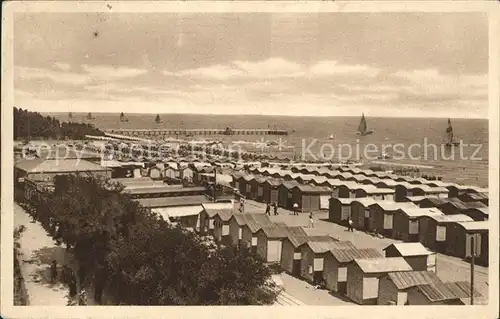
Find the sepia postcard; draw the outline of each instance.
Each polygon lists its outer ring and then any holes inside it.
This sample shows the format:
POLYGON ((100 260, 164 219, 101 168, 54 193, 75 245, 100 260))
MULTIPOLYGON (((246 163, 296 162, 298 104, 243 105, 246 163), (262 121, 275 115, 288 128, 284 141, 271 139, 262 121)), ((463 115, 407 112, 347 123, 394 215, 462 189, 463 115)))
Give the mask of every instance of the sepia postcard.
POLYGON ((1 192, 1 316, 7 318, 201 318, 425 318, 498 318, 499 150, 500 33, 499 4, 492 1, 435 2, 321 2, 67 1, 21 1, 4 3, 2 19, 1 192))

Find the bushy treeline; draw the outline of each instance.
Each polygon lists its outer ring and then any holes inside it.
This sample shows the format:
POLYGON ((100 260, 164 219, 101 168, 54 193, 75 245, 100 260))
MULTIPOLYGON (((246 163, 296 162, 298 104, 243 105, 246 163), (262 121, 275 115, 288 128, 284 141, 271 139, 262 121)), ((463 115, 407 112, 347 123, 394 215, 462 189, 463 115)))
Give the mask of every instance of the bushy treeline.
POLYGON ((273 303, 277 294, 268 287, 267 283, 271 275, 270 269, 249 250, 229 247, 220 247, 200 236, 183 228, 173 226, 149 210, 144 208, 121 192, 122 188, 116 185, 109 185, 107 181, 88 176, 56 176, 54 193, 44 202, 37 205, 36 216, 43 224, 51 224, 54 229, 54 238, 62 241, 71 247, 81 269, 80 280, 93 288, 98 302, 103 291, 111 298, 113 304, 140 305, 253 305, 273 303))
POLYGON ((14 139, 67 139, 80 140, 85 138, 85 135, 92 135, 103 136, 104 133, 90 124, 69 122, 62 122, 52 117, 48 116, 44 117, 39 112, 33 112, 14 107, 14 139))

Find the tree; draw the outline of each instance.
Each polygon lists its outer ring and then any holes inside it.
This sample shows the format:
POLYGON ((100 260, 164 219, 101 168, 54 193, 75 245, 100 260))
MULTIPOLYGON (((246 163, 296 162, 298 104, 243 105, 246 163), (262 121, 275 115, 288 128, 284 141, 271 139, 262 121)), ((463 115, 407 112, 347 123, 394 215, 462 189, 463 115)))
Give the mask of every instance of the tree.
POLYGON ((85 269, 85 273, 93 275, 95 290, 100 291, 106 288, 117 304, 142 305, 233 305, 268 304, 273 302, 276 296, 272 291, 265 289, 265 285, 270 276, 270 269, 249 250, 229 247, 219 247, 194 233, 180 227, 175 227, 150 210, 144 208, 121 191, 123 187, 109 183, 109 181, 86 175, 63 175, 55 177, 55 190, 50 200, 50 212, 59 224, 63 241, 74 246, 75 256, 80 266, 85 269))

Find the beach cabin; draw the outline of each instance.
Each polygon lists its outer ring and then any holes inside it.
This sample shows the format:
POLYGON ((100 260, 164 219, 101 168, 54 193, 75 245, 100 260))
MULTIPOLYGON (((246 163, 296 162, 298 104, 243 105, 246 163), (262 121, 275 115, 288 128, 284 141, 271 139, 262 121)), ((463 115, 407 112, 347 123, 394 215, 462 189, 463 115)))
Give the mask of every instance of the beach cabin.
POLYGON ((318 235, 319 232, 311 234, 311 229, 303 228, 302 230, 306 233, 306 237, 299 231, 289 231, 289 236, 283 240, 282 244, 281 267, 288 273, 296 277, 300 277, 301 269, 301 248, 308 240, 319 241, 323 241, 328 242, 332 240, 331 236, 322 235, 318 235))
POLYGON ((317 176, 313 175, 298 174, 298 175, 294 180, 301 184, 308 184, 315 178, 317 178, 317 176))
POLYGON ((346 293, 347 297, 357 304, 364 305, 373 305, 377 304, 378 298, 379 282, 379 278, 386 274, 393 272, 408 271, 412 271, 411 267, 402 257, 394 257, 390 258, 355 259, 347 265, 347 276, 346 293))
POLYGON ((151 212, 155 213, 162 217, 163 219, 171 224, 178 224, 186 228, 191 230, 195 230, 200 227, 199 220, 199 213, 203 210, 202 205, 198 204, 192 204, 194 205, 176 206, 150 207, 151 212))
POLYGON ((369 209, 368 230, 371 231, 382 234, 386 236, 391 236, 393 231, 394 216, 399 209, 403 208, 407 208, 418 207, 412 203, 407 202, 380 201, 371 205, 370 205, 369 209))
POLYGON ((464 202, 480 202, 488 207, 489 203, 489 198, 488 193, 478 193, 472 192, 470 193, 465 193, 458 196, 457 197, 464 202))
POLYGON ((282 254, 282 246, 284 239, 292 235, 294 236, 303 237, 308 236, 302 227, 285 227, 278 225, 272 225, 263 227, 256 233, 257 241, 257 254, 264 262, 269 263, 280 263, 282 254))
MULTIPOLYGON (((292 189, 300 184, 294 181, 285 181, 280 184, 278 191, 279 195, 279 199, 278 203, 280 207, 287 209, 292 209, 293 204, 293 198, 292 189)), ((299 207, 300 209, 300 204, 299 207)))
POLYGON ((408 298, 408 291, 413 287, 424 285, 444 286, 444 284, 434 272, 428 271, 409 271, 405 272, 390 272, 380 277, 379 282, 378 298, 377 303, 379 305, 393 305, 400 306, 409 305, 408 298))
POLYGON ((439 198, 431 197, 419 196, 416 196, 412 197, 406 197, 413 202, 421 208, 438 208, 449 201, 451 199, 447 198, 439 198))
POLYGON ((178 169, 170 166, 168 166, 164 169, 163 174, 163 175, 165 178, 176 179, 180 178, 180 173, 178 169))
POLYGON ((189 167, 185 167, 180 170, 180 178, 189 182, 193 182, 194 181, 194 177, 195 171, 192 167, 188 166, 189 167))
POLYGON ((347 277, 347 265, 355 259, 383 258, 382 254, 377 250, 373 248, 357 249, 359 248, 351 248, 349 249, 332 249, 325 254, 323 276, 328 290, 338 293, 344 294, 346 293, 347 277))
POLYGON ((264 183, 267 179, 267 178, 260 176, 262 177, 257 176, 249 182, 250 184, 250 193, 248 194, 248 198, 254 200, 258 201, 262 201, 263 196, 263 192, 262 183, 264 183))
POLYGON ((217 214, 222 210, 234 210, 234 203, 203 203, 202 206, 202 210, 199 215, 200 223, 200 228, 199 232, 203 235, 214 235, 213 231, 214 229, 214 219, 217 214))
POLYGON ((407 182, 402 182, 395 186, 395 199, 400 202, 405 201, 405 197, 410 196, 421 196, 441 198, 448 198, 448 189, 440 187, 432 187, 425 185, 414 185, 407 182))
POLYGON ((266 203, 268 202, 273 203, 278 203, 279 197, 279 186, 280 186, 282 182, 281 180, 272 179, 268 179, 262 184, 263 192, 263 202, 266 203))
POLYGON ((388 188, 378 188, 372 185, 361 185, 359 189, 356 190, 355 195, 356 198, 370 197, 375 199, 384 200, 390 200, 394 201, 395 199, 395 190, 388 188))
POLYGON ((463 196, 464 195, 481 193, 487 195, 488 193, 488 189, 474 186, 466 185, 462 185, 450 183, 450 184, 445 186, 449 191, 449 197, 452 198, 459 198, 463 196))
POLYGON ((329 221, 333 222, 337 224, 341 224, 351 216, 351 203, 356 199, 348 198, 331 198, 329 201, 329 218, 328 216, 329 221))
POLYGON ((326 182, 328 179, 327 177, 321 176, 316 176, 307 182, 310 184, 317 186, 331 186, 328 184, 326 184, 326 182))
POLYGON ((309 239, 305 244, 301 246, 301 277, 307 281, 313 283, 320 283, 323 279, 323 264, 326 253, 333 249, 341 249, 356 248, 350 241, 338 241, 332 238, 331 241, 326 241, 322 240, 320 241, 309 239))
POLYGON ((481 221, 482 220, 486 220, 488 216, 483 213, 480 209, 487 208, 487 206, 480 202, 464 202, 457 198, 450 198, 449 201, 441 205, 439 208, 445 215, 462 214, 468 215, 475 220, 481 221))
MULTIPOLYGON (((380 201, 381 200, 376 200, 370 197, 363 198, 357 198, 351 202, 351 219, 353 222, 353 227, 356 229, 363 230, 368 229, 369 218, 370 214, 370 206, 380 201)), ((344 220, 343 224, 347 226, 347 221, 344 220)))
POLYGON ((214 217, 214 226, 213 233, 215 241, 225 245, 231 245, 230 228, 230 220, 233 215, 239 213, 239 211, 233 208, 231 209, 220 209, 214 217))
POLYGON ((425 247, 420 243, 394 243, 384 248, 385 253, 385 257, 389 258, 392 257, 400 257, 404 258, 414 271, 427 271, 436 272, 436 253, 431 251, 425 247))
POLYGON ((234 213, 229 220, 229 235, 230 241, 232 246, 237 246, 241 245, 241 242, 243 238, 243 227, 247 224, 249 220, 253 220, 254 216, 260 215, 265 217, 258 217, 256 218, 269 219, 265 214, 254 214, 238 213, 234 213))
POLYGON ((378 180, 373 180, 373 185, 378 188, 383 188, 387 189, 387 188, 396 190, 395 189, 397 185, 401 184, 402 183, 389 179, 383 179, 379 178, 378 180))
POLYGON ((487 221, 474 221, 472 222, 464 222, 448 223, 446 229, 446 253, 453 256, 467 259, 471 257, 472 237, 474 237, 474 244, 475 260, 477 264, 488 267, 489 247, 489 238, 488 238, 490 223, 487 221))
POLYGON ((425 246, 429 248, 434 251, 440 252, 444 252, 446 249, 446 226, 448 223, 459 222, 466 222, 473 221, 473 219, 466 215, 456 214, 458 215, 436 215, 424 216, 420 217, 419 222, 419 241, 425 246))
POLYGON ((341 198, 356 198, 356 192, 361 189, 362 189, 367 185, 363 185, 353 182, 346 181, 342 181, 340 182, 339 182, 337 186, 336 186, 338 190, 338 197, 341 198))
POLYGON ((251 195, 252 197, 252 187, 253 181, 256 177, 253 175, 247 175, 243 177, 244 181, 244 182, 242 181, 243 186, 244 184, 244 188, 243 193, 240 193, 246 198, 250 198, 251 195))
POLYGON ((327 196, 328 199, 332 195, 330 190, 322 187, 310 185, 297 185, 291 189, 293 203, 297 203, 301 209, 301 212, 310 212, 319 211, 321 208, 321 196, 327 196))
POLYGON ((238 190, 240 194, 244 194, 246 191, 246 182, 245 175, 241 175, 237 176, 233 176, 233 180, 234 188, 238 190))
POLYGON ((258 241, 256 234, 263 227, 269 226, 273 226, 274 224, 267 215, 263 214, 247 214, 252 216, 252 218, 248 218, 245 224, 242 229, 242 238, 240 242, 242 246, 250 249, 254 252, 256 252, 258 241))
POLYGON ((419 219, 423 216, 444 215, 441 211, 436 208, 403 207, 396 211, 394 215, 392 235, 392 238, 398 239, 407 242, 419 242, 419 219))
POLYGON ((161 179, 163 178, 162 173, 160 168, 156 167, 152 167, 149 169, 148 176, 151 178, 155 180, 161 179))

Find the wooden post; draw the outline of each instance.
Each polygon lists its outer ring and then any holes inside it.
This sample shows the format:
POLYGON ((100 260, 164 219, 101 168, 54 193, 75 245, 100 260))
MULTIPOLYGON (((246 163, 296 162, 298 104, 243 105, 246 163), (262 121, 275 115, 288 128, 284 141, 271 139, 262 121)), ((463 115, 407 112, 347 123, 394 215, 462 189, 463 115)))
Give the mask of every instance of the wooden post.
POLYGON ((474 303, 474 296, 473 298, 474 292, 474 273, 475 253, 475 235, 474 233, 471 237, 471 270, 470 277, 471 275, 470 284, 471 288, 470 295, 471 301, 470 299, 470 304, 473 305, 474 303))
POLYGON ((216 183, 217 173, 217 168, 215 167, 214 171, 214 175, 213 192, 213 201, 215 204, 216 200, 216 189, 217 181, 216 183))

